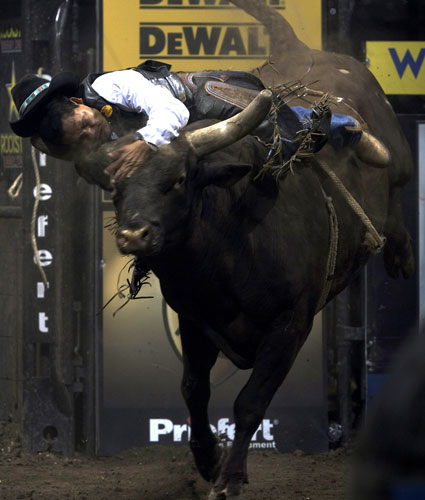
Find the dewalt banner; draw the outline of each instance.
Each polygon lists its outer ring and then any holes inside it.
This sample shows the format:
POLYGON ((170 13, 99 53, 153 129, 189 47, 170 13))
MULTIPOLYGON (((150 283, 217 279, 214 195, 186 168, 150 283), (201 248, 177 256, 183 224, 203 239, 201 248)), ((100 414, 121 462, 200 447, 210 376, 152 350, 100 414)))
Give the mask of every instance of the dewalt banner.
MULTIPOLYGON (((209 69, 226 69, 247 70, 262 64, 266 59, 269 52, 268 38, 263 27, 253 18, 226 0, 103 0, 103 69, 107 71, 121 69, 134 66, 147 59, 155 59, 169 62, 175 71, 195 71, 209 69)), ((321 0, 268 0, 268 4, 279 11, 289 21, 299 37, 312 48, 321 48, 322 12, 321 0)))
POLYGON ((366 42, 367 58, 369 62, 369 68, 381 85, 386 94, 411 94, 416 95, 425 94, 425 42, 418 42, 412 41, 402 42, 381 41, 377 42, 366 42))

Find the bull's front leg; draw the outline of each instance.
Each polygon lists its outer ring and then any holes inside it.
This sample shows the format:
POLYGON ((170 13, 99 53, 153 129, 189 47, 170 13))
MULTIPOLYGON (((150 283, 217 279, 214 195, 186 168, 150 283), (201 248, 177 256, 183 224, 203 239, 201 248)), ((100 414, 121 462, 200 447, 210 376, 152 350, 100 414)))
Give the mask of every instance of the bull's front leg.
POLYGON ((272 331, 265 335, 259 347, 251 376, 234 403, 235 437, 232 447, 222 466, 219 476, 209 496, 209 500, 222 500, 239 495, 242 489, 243 483, 247 482, 246 463, 249 445, 252 437, 264 417, 267 408, 277 390, 285 378, 299 350, 311 329, 311 322, 300 324, 286 315, 274 323, 272 331))
POLYGON ((203 334, 202 327, 196 323, 179 316, 180 329, 182 342, 184 371, 181 387, 182 393, 190 413, 191 425, 191 431, 190 446, 198 469, 203 478, 210 482, 216 480, 220 469, 220 462, 222 451, 218 443, 217 437, 212 433, 208 417, 208 404, 210 396, 210 371, 216 361, 218 354, 218 348, 203 334))

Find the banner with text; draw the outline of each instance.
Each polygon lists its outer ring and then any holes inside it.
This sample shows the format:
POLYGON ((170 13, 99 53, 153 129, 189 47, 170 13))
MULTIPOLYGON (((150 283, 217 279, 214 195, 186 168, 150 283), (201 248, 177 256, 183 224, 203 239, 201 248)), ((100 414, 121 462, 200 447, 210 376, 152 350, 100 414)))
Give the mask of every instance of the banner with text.
POLYGON ((378 42, 367 42, 366 47, 370 70, 377 79, 383 88, 386 94, 406 94, 421 95, 425 94, 425 42, 417 42, 413 41, 401 42, 380 41, 378 42))
MULTIPOLYGON (((146 59, 156 59, 171 63, 174 71, 195 71, 207 69, 225 69, 248 70, 264 63, 268 55, 268 37, 263 26, 250 16, 226 0, 129 0, 125 2, 125 9, 121 0, 103 0, 103 69, 108 71, 135 66, 146 59)), ((322 40, 322 9, 321 0, 268 0, 268 4, 277 10, 289 21, 299 37, 312 48, 321 48, 322 40)))

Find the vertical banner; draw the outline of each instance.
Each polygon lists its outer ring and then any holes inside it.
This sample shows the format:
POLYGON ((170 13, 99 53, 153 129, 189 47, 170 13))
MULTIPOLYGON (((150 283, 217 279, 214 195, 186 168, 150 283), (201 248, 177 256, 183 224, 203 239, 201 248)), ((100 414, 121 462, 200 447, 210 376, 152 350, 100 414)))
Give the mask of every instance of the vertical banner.
POLYGON ((0 249, 1 270, 0 293, 0 309, 2 313, 2 325, 0 339, 0 420, 5 420, 11 417, 17 419, 21 408, 22 386, 22 377, 20 373, 20 348, 22 340, 22 307, 21 302, 22 292, 21 281, 22 271, 20 265, 22 254, 22 220, 21 199, 18 195, 13 200, 7 195, 7 191, 16 179, 16 189, 15 194, 19 192, 19 180, 23 163, 22 139, 15 136, 9 126, 9 121, 18 115, 10 91, 15 83, 16 74, 23 65, 22 40, 22 22, 20 16, 20 2, 16 2, 11 8, 6 8, 2 1, 0 21, 0 170, 0 231, 2 242, 0 249))
MULTIPOLYGON (((36 73, 41 66, 42 51, 37 49, 42 45, 47 52, 48 40, 42 41, 47 31, 40 22, 33 23, 35 8, 48 26, 53 4, 48 1, 40 12, 40 2, 5 2, 5 16, 0 22, 1 74, 2 78, 1 95, 2 113, 0 121, 1 157, 4 177, 9 187, 23 173, 22 191, 12 203, 21 204, 23 232, 21 236, 23 251, 22 264, 18 255, 12 265, 23 267, 22 286, 23 304, 22 372, 23 400, 22 404, 23 438, 26 449, 35 452, 50 450, 71 454, 74 448, 74 441, 72 389, 73 375, 70 355, 72 340, 72 287, 68 268, 72 263, 71 257, 72 249, 65 238, 70 234, 62 229, 71 227, 73 213, 69 208, 69 202, 76 188, 70 190, 70 170, 60 170, 59 162, 32 149, 29 139, 16 136, 9 125, 9 121, 16 121, 20 116, 12 97, 12 89, 26 73, 36 73), (40 179, 40 185, 38 189, 36 171, 40 179), (39 267, 45 273, 45 281, 40 272, 39 267)), ((17 194, 19 184, 15 184, 17 194)))
MULTIPOLYGON (((81 435, 93 424, 82 425, 82 414, 92 412, 90 353, 93 320, 94 244, 92 227, 94 216, 92 192, 77 175, 70 163, 66 164, 31 149, 30 139, 15 136, 8 122, 18 120, 19 112, 12 98, 13 88, 26 73, 41 74, 47 78, 63 68, 71 69, 72 55, 78 54, 82 63, 88 40, 83 43, 77 28, 81 27, 83 2, 38 1, 34 0, 6 0, 1 3, 0 34, 0 143, 1 147, 0 176, 2 191, 0 195, 0 219, 3 244, 1 249, 2 273, 2 289, 0 295, 0 306, 5 313, 0 341, 0 392, 19 420, 22 416, 24 448, 34 452, 50 450, 70 455, 74 450, 76 436, 82 442, 81 435), (11 200, 6 193, 11 186, 15 197, 11 200), (37 186, 36 171, 40 179, 39 190, 37 186), (47 276, 44 281, 40 269, 47 276)), ((94 33, 96 18, 89 19, 94 33)))
POLYGON ((1 61, 0 70, 0 80, 1 84, 0 101, 2 111, 0 119, 1 170, 0 175, 4 175, 7 181, 13 181, 22 170, 23 164, 23 153, 22 138, 15 135, 10 128, 9 121, 18 119, 18 111, 13 101, 11 91, 17 80, 17 77, 20 73, 20 69, 23 65, 22 40, 22 32, 21 19, 18 17, 10 19, 5 19, 0 22, 0 57, 1 61))
POLYGON ((67 174, 60 172, 58 162, 35 150, 31 151, 31 146, 26 141, 24 149, 25 162, 24 175, 23 210, 25 239, 24 254, 24 373, 25 377, 24 392, 24 408, 23 415, 25 448, 33 452, 52 450, 69 455, 73 453, 74 446, 73 407, 71 392, 73 376, 70 366, 69 354, 72 341, 72 304, 65 308, 62 304, 71 304, 71 287, 65 288, 64 284, 68 282, 65 263, 70 262, 70 249, 64 241, 63 228, 68 226, 71 217, 66 217, 64 204, 69 198, 69 194, 64 194, 65 182, 61 178, 68 178, 67 174), (38 187, 36 172, 38 171, 40 182, 38 187))
MULTIPOLYGON (((125 299, 116 294, 131 276, 128 259, 118 253, 113 236, 114 218, 112 203, 104 196, 101 206, 104 224, 103 241, 103 303, 108 305, 103 312, 103 370, 100 376, 99 454, 113 454, 129 447, 158 444, 187 443, 190 436, 190 423, 180 390, 182 372, 180 336, 177 315, 164 303, 156 276, 150 277, 150 285, 142 288, 140 295, 153 297, 132 301, 119 310, 125 299)), ((263 27, 254 19, 225 0, 126 0, 124 9, 122 0, 102 0, 103 30, 103 71, 110 71, 133 67, 147 59, 156 59, 172 64, 172 70, 196 71, 210 69, 225 69, 248 70, 264 63, 269 54, 268 38, 263 27)), ((320 451, 327 448, 326 425, 327 406, 324 388, 321 318, 319 314, 312 333, 285 383, 274 399, 260 427, 252 438, 251 449, 266 449, 320 451)), ((210 408, 210 419, 213 429, 224 437, 224 446, 230 446, 234 436, 232 409, 234 400, 250 375, 250 371, 239 370, 224 356, 220 356, 211 374, 212 394, 210 408)), ((269 4, 288 19, 299 36, 312 47, 321 48, 321 0, 268 0, 269 4)))

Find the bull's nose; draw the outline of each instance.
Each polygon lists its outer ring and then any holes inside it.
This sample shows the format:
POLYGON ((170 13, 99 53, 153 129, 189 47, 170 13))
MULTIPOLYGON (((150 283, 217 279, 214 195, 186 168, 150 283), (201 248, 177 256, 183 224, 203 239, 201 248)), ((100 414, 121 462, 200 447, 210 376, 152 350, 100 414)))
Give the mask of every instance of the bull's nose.
POLYGON ((152 228, 149 224, 137 229, 120 229, 117 233, 116 237, 117 243, 121 251, 125 253, 129 253, 137 251, 141 251, 147 254, 151 249, 153 238, 152 232, 152 228))

